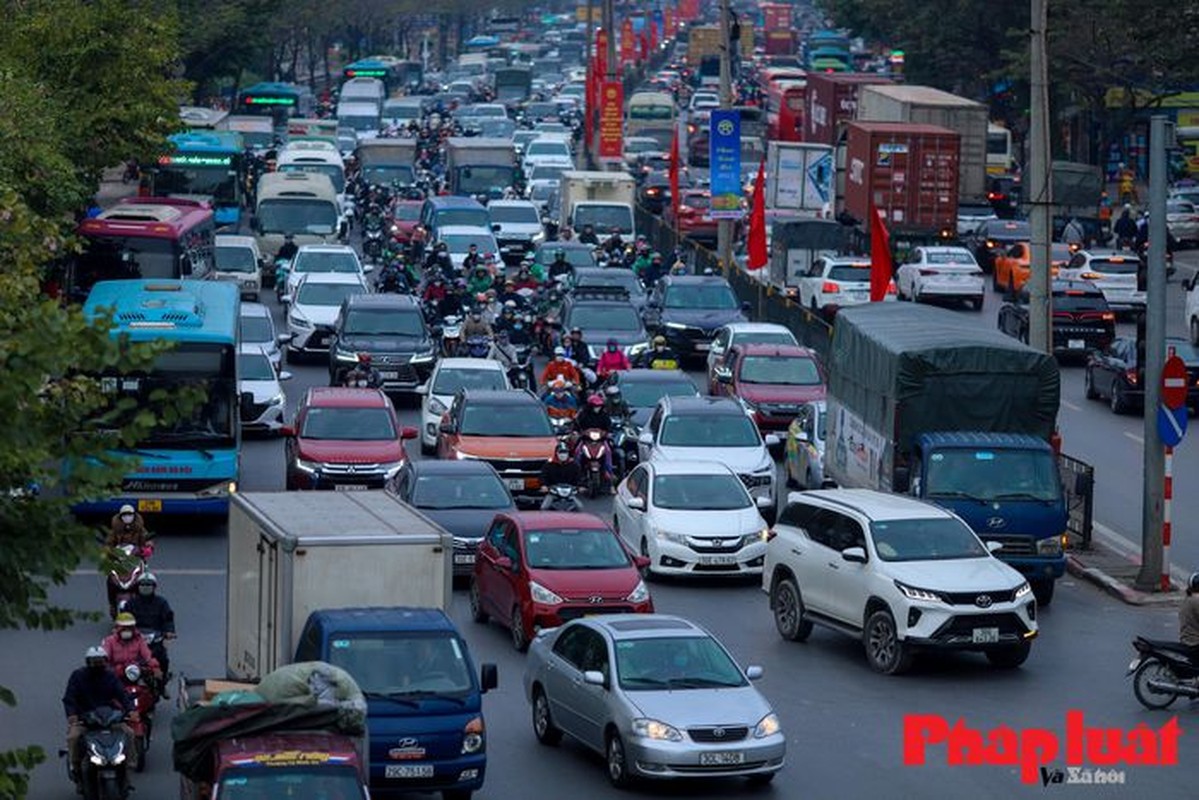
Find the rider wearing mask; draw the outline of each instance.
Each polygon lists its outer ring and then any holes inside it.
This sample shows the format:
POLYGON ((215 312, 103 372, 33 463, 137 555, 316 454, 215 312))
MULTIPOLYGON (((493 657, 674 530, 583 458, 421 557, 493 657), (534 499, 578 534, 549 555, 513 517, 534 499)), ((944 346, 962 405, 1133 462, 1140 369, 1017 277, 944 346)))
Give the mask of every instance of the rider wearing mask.
POLYGON ((506 372, 511 369, 517 364, 518 356, 515 347, 511 344, 507 329, 501 327, 496 334, 495 340, 491 344, 487 357, 497 361, 504 366, 506 372))
POLYGON ((572 270, 569 262, 566 258, 565 250, 560 248, 555 251, 555 257, 549 268, 549 278, 552 280, 565 276, 569 276, 572 270))
POLYGON ((483 293, 492 288, 493 284, 493 279, 484 265, 480 264, 473 268, 468 283, 468 291, 473 294, 483 293))
POLYGON ((622 391, 618 385, 612 384, 605 389, 605 408, 610 418, 626 418, 632 415, 632 410, 623 397, 622 391))
MULTIPOLYGON (((554 458, 546 463, 541 472, 541 492, 548 492, 551 486, 562 485, 578 486, 582 481, 582 474, 578 463, 572 459, 568 445, 564 442, 559 442, 555 449, 554 458)), ((547 497, 542 506, 543 510, 548 508, 551 500, 547 497)))
POLYGON ((603 245, 603 249, 607 252, 610 257, 618 257, 623 250, 624 244, 619 228, 612 227, 608 238, 603 245))
POLYGON ((475 307, 471 312, 462 329, 462 336, 464 341, 474 337, 492 338, 493 332, 491 325, 484 319, 483 312, 479 309, 475 307))
POLYGON ((589 224, 585 224, 582 231, 579 235, 578 240, 579 242, 595 246, 600 244, 597 234, 595 232, 593 225, 589 224))
MULTIPOLYGON (((68 724, 67 743, 71 779, 78 784, 82 754, 79 742, 86 730, 83 719, 89 712, 105 707, 113 707, 124 711, 131 720, 136 720, 136 710, 131 698, 114 672, 109 668, 108 657, 104 647, 92 646, 85 652, 85 665, 74 670, 69 678, 62 701, 68 724)), ((124 727, 127 737, 131 732, 124 727)))
POLYGON ((276 261, 281 260, 290 261, 294 258, 298 251, 298 247, 295 242, 293 234, 286 234, 284 237, 284 242, 277 251, 275 258, 276 261))
MULTIPOLYGON (((176 639, 176 631, 174 613, 168 601, 157 593, 158 580, 153 573, 146 573, 138 580, 138 594, 129 601, 125 609, 135 617, 137 628, 158 632, 166 639, 176 639)), ((160 641, 150 644, 150 651, 158 661, 164 675, 169 675, 169 656, 164 643, 160 641)), ((168 697, 164 684, 163 698, 168 697)))
POLYGON ((679 369, 678 355, 669 347, 664 336, 659 335, 654 337, 652 350, 648 351, 643 358, 644 366, 653 369, 679 369))
POLYGON ((578 412, 578 400, 570 391, 567 381, 561 377, 557 377, 550 385, 550 392, 542 399, 551 418, 574 418, 578 412))
POLYGON ((599 429, 608 434, 611 430, 611 419, 605 408, 603 397, 597 393, 588 396, 587 402, 577 415, 576 420, 578 430, 599 429))
POLYGON ((125 545, 133 545, 140 550, 146 546, 147 534, 144 518, 129 504, 124 504, 110 520, 110 530, 105 543, 106 547, 113 548, 125 545))
POLYGON ((479 255, 477 245, 472 243, 468 248, 468 252, 464 258, 463 263, 463 267, 464 271, 469 272, 482 264, 480 253, 479 255))
POLYGON ((371 353, 358 353, 358 360, 356 365, 343 376, 343 385, 349 387, 382 389, 383 379, 381 373, 373 367, 371 353))
POLYGON ((608 339, 606 347, 597 364, 596 371, 601 378, 606 377, 617 371, 630 370, 631 366, 628 358, 615 339, 608 339))
POLYGON ((1199 658, 1199 573, 1192 573, 1187 581, 1186 594, 1179 608, 1179 640, 1182 645, 1191 648, 1192 657, 1199 658))
POLYGON ((581 384, 581 376, 577 367, 566 358, 566 351, 562 346, 554 347, 554 358, 545 367, 540 377, 542 385, 549 386, 557 379, 561 378, 565 382, 577 386, 581 384))
POLYGON ((577 326, 571 328, 568 335, 564 335, 562 343, 568 359, 572 360, 581 370, 590 367, 591 363, 590 349, 584 340, 582 330, 577 326))
POLYGON ((530 270, 531 262, 524 262, 520 267, 513 282, 515 291, 519 292, 520 290, 525 289, 537 290, 539 286, 539 282, 532 274, 530 270))
POLYGON ((136 664, 140 667, 150 669, 156 679, 161 679, 162 675, 159 663, 149 649, 148 645, 138 629, 134 615, 126 611, 117 615, 112 632, 103 640, 102 644, 111 668, 119 676, 129 664, 136 664))
POLYGON ((430 283, 425 288, 422 294, 422 301, 429 306, 436 306, 444 300, 448 293, 444 278, 440 275, 436 275, 430 283))

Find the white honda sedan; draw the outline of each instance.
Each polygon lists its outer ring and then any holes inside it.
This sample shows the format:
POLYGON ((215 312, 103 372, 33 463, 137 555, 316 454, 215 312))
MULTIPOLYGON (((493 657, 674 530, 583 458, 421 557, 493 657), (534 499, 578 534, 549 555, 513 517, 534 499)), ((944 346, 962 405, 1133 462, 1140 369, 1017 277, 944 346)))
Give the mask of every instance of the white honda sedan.
POLYGON ((914 247, 907 261, 899 267, 896 277, 898 299, 919 302, 937 302, 941 303, 966 302, 976 311, 982 309, 985 292, 983 271, 970 251, 964 248, 944 246, 914 247))

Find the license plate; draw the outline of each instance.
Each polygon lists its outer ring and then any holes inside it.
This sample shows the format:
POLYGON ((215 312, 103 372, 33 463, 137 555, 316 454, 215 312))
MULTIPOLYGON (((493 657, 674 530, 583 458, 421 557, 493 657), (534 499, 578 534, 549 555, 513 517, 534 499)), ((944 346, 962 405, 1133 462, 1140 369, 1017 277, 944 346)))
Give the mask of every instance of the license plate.
POLYGON ((1085 349, 1085 340, 1071 339, 1068 342, 1068 349, 1085 349))
POLYGON ((334 488, 337 491, 354 491, 365 490, 368 488, 364 485, 356 484, 336 484, 334 488))
POLYGON ((710 351, 711 347, 710 343, 696 343, 694 347, 697 352, 705 352, 710 351))
POLYGON ((453 564, 469 565, 474 564, 476 559, 475 554, 455 554, 453 557, 453 564))
POLYGON ((162 501, 157 499, 143 499, 138 501, 137 506, 139 512, 146 513, 156 513, 162 511, 162 501))
POLYGON ((434 776, 434 767, 430 764, 417 764, 413 765, 385 765, 385 778, 396 778, 400 779, 411 778, 429 778, 434 776))
POLYGON ((744 763, 744 753, 733 751, 727 752, 701 752, 699 762, 701 766, 710 766, 739 765, 744 763))
POLYGON ((999 643, 999 629, 994 627, 990 628, 979 628, 973 629, 973 643, 978 644, 999 643))
POLYGON ((523 490, 525 487, 525 480, 522 478, 513 478, 504 480, 508 489, 515 490, 523 490))
POLYGON ((704 555, 698 557, 697 562, 702 565, 729 565, 736 564, 737 560, 735 555, 704 555))
POLYGON ((316 346, 321 347, 328 347, 330 342, 330 337, 327 336, 317 337, 316 346))
POLYGON ((381 371, 380 375, 383 380, 398 380, 398 371, 381 371))

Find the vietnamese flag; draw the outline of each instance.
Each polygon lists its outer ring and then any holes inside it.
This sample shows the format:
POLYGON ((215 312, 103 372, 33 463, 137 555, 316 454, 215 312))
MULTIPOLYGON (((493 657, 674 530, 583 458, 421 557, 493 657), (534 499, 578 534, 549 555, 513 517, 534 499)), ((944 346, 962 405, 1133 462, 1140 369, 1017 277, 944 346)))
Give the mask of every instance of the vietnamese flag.
POLYGON ((872 215, 870 220, 871 240, 871 267, 870 302, 879 302, 885 300, 891 281, 893 271, 889 237, 882 212, 871 204, 872 215))
POLYGON ((766 189, 765 180, 765 160, 763 159, 760 163, 753 190, 753 196, 749 224, 747 248, 747 267, 751 270, 756 270, 765 266, 768 262, 766 227, 765 200, 766 189))
POLYGON ((678 124, 675 123, 671 146, 669 176, 670 183, 672 218, 677 223, 679 211, 680 200, 679 173, 680 165, 678 124))

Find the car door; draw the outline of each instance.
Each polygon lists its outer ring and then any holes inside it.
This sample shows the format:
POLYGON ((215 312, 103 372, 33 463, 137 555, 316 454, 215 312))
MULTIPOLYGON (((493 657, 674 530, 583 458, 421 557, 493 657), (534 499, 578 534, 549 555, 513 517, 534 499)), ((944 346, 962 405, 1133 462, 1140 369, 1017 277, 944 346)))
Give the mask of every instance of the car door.
MULTIPOLYGON (((503 554, 505 526, 503 520, 497 519, 492 523, 478 548, 475 578, 481 603, 489 613, 499 613, 500 605, 497 601, 497 596, 501 591, 499 586, 506 581, 500 574, 500 568, 496 563, 498 558, 503 554)), ((508 607, 503 608, 506 615, 508 607)))
POLYGON ((661 428, 664 411, 662 406, 658 405, 652 414, 644 430, 644 434, 648 434, 648 438, 651 443, 646 445, 639 436, 638 445, 639 461, 643 463, 651 460, 654 450, 654 446, 661 428))
POLYGON ((526 575, 521 532, 511 521, 505 520, 501 552, 510 562, 510 568, 498 570, 497 574, 502 580, 496 591, 497 612, 501 617, 510 621, 513 610, 518 606, 523 607, 528 599, 528 581, 526 575))
MULTIPOLYGON (((805 481, 808 474, 814 452, 816 425, 815 427, 816 407, 810 404, 804 404, 799 409, 796 420, 800 431, 806 434, 807 441, 797 441, 796 452, 796 460, 794 473, 798 480, 805 481)), ((807 485, 803 488, 813 488, 807 485)))
POLYGON ((777 520, 775 530, 785 537, 784 551, 778 555, 778 562, 789 565, 798 583, 803 603, 807 608, 817 611, 823 610, 820 584, 823 574, 817 567, 821 552, 818 544, 813 537, 813 522, 823 510, 803 502, 790 502, 784 507, 777 520))
POLYGON ((617 530, 625 541, 634 552, 639 552, 639 543, 644 532, 646 511, 628 508, 628 501, 635 497, 644 497, 645 493, 644 488, 648 479, 648 468, 643 465, 636 467, 619 489, 617 501, 614 505, 614 515, 617 530))
POLYGON ((804 529, 807 539, 806 545, 797 556, 798 563, 802 565, 795 573, 800 582, 801 592, 805 607, 825 615, 834 616, 835 601, 829 596, 838 590, 830 579, 832 571, 828 565, 835 559, 840 560, 840 553, 834 549, 835 525, 839 514, 828 509, 818 508, 806 518, 804 529))
POLYGON ((721 396, 738 397, 737 386, 738 375, 742 354, 741 348, 735 347, 729 350, 720 368, 727 377, 717 383, 717 395, 721 396))
POLYGON ((453 458, 458 439, 457 431, 460 427, 464 398, 460 395, 456 395, 452 403, 448 415, 448 420, 453 427, 455 433, 445 433, 438 431, 438 457, 445 459, 453 458))
POLYGON ((609 716, 608 703, 610 689, 583 682, 582 672, 600 671, 610 683, 613 675, 608 644, 604 636, 596 630, 585 627, 577 682, 570 693, 573 703, 573 713, 578 722, 579 728, 578 738, 593 749, 601 751, 604 746, 604 729, 609 716))
POLYGON ((828 587, 827 598, 830 614, 843 622, 860 627, 864 624, 863 613, 869 593, 869 564, 846 561, 841 554, 846 548, 859 547, 866 553, 865 533, 860 523, 853 517, 837 512, 829 530, 832 559, 828 563, 828 587))
POLYGON ((806 308, 823 305, 823 298, 817 299, 820 292, 825 265, 825 259, 816 259, 812 264, 807 272, 801 275, 798 280, 798 292, 800 305, 806 308))
POLYGON ((583 726, 579 718, 575 696, 582 682, 582 659, 589 631, 584 625, 569 625, 557 636, 549 654, 546 658, 546 667, 544 673, 544 685, 553 720, 558 727, 575 738, 582 740, 583 726))
POLYGON ((1126 339, 1118 338, 1097 354, 1092 369, 1092 376, 1093 384, 1102 394, 1109 394, 1112 383, 1123 364, 1125 352, 1126 339))

